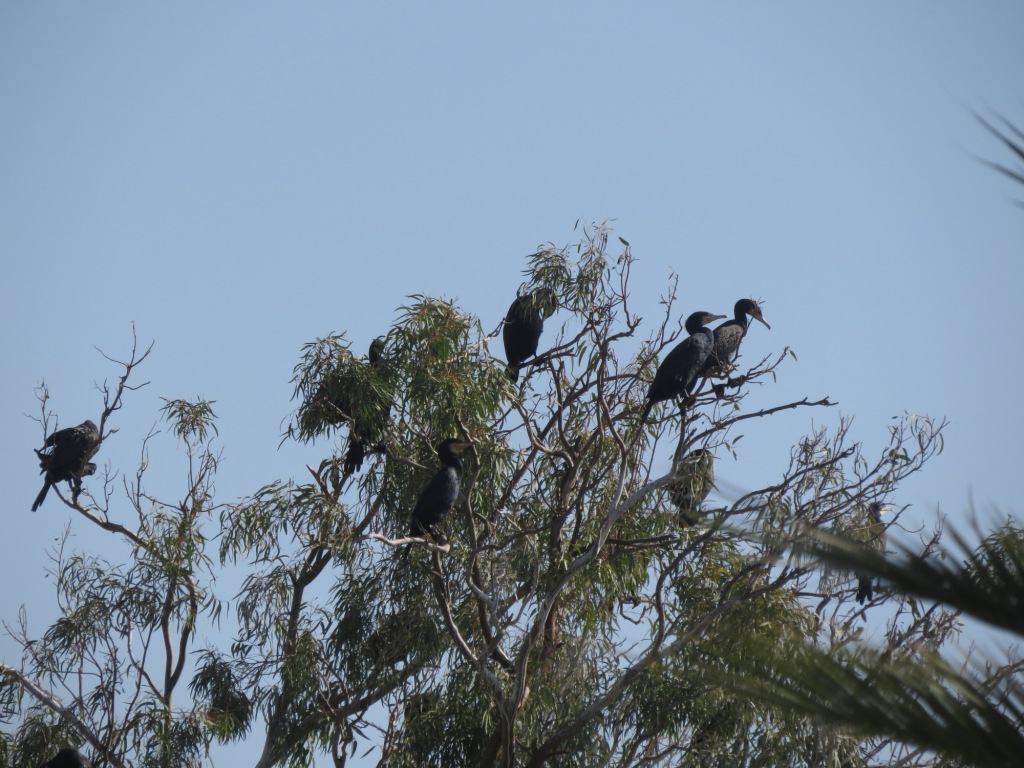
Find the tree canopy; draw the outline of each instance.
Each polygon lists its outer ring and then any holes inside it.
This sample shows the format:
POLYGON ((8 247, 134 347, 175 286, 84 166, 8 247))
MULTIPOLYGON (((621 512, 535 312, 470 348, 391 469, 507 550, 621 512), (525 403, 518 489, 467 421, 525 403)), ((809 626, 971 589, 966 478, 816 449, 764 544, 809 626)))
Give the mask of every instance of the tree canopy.
MULTIPOLYGON (((34 767, 65 745, 78 746, 109 766, 199 766, 213 743, 260 740, 258 768, 307 766, 324 754, 336 765, 445 766, 932 765, 937 754, 964 759, 950 744, 923 739, 911 712, 899 728, 853 727, 843 717, 872 697, 905 711, 911 683, 930 686, 992 727, 1021 721, 1019 692, 1002 672, 989 692, 957 688, 950 668, 936 661, 969 605, 985 620, 1020 633, 1019 618, 1002 619, 999 589, 1020 584, 1019 540, 1010 530, 970 566, 971 578, 932 569, 941 531, 915 547, 903 542, 901 562, 856 540, 868 504, 888 501, 887 527, 900 521, 899 485, 941 451, 944 421, 908 415, 883 428, 884 448, 873 453, 851 439, 849 418, 815 429, 791 448, 785 470, 761 489, 708 495, 691 456, 742 456, 742 431, 766 429, 780 411, 829 409, 834 403, 820 395, 753 409, 747 394, 786 375, 795 357, 768 332, 745 341, 737 366, 713 387, 705 380, 682 408, 668 400, 640 419, 658 360, 685 337, 673 279, 652 325, 629 300, 633 248, 599 224, 568 247, 545 246, 528 258, 519 296, 538 289, 558 299, 537 351, 513 381, 501 356, 500 331, 443 297, 410 296, 371 357, 353 349, 346 333, 332 333, 306 345, 293 372, 295 411, 283 438, 322 446, 323 460, 287 478, 271 479, 238 504, 218 502, 214 487, 220 452, 212 401, 167 400, 163 413, 188 460, 179 502, 158 499, 146 490, 148 467, 108 468, 63 503, 131 548, 126 561, 60 549, 54 566, 61 617, 40 639, 15 632, 24 652, 21 666, 0 666, 0 717, 13 726, 0 743, 7 764, 34 767), (468 441, 460 497, 443 524, 446 541, 408 536, 412 508, 438 465, 436 446, 448 437, 468 441), (869 657, 908 674, 889 686, 865 683, 869 657), (215 588, 225 569, 243 573, 242 589, 228 604, 215 588), (882 584, 866 606, 854 602, 858 576, 868 572, 882 584), (868 612, 882 626, 883 647, 867 646, 862 637, 868 612), (113 493, 115 472, 128 472, 127 499, 113 493), (952 582, 970 599, 946 604, 952 582), (231 639, 205 646, 217 626, 231 639)), ((104 439, 146 353, 135 349, 106 397, 100 425, 104 439)))

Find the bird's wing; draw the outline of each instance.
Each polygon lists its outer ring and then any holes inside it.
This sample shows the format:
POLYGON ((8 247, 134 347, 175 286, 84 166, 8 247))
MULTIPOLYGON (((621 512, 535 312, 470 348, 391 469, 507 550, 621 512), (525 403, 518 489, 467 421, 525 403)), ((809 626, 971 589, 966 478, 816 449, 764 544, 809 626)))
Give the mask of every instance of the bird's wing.
POLYGON ((64 442, 74 435, 76 428, 74 427, 69 427, 55 432, 48 436, 43 445, 46 447, 54 446, 64 442))
POLYGON ((714 341, 713 352, 720 364, 731 363, 735 357, 740 343, 745 333, 745 329, 734 320, 721 326, 714 331, 714 341))
POLYGON ((697 343, 694 336, 690 336, 681 342, 667 355, 665 360, 662 364, 670 377, 677 382, 682 383, 688 380, 688 372, 686 364, 685 366, 686 359, 694 349, 697 343))

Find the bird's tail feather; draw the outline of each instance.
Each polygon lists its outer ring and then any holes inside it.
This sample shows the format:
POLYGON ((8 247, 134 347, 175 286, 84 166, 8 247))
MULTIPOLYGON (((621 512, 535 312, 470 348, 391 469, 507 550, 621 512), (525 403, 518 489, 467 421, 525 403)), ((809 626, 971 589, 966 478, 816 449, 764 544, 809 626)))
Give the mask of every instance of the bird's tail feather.
POLYGON ((871 601, 873 598, 873 584, 871 578, 863 577, 858 578, 858 588, 856 598, 857 603, 862 605, 867 601, 871 601))
POLYGON ((31 509, 33 512, 37 511, 44 501, 51 485, 47 480, 44 484, 33 504, 31 509))
POLYGON ((655 404, 653 400, 649 400, 646 404, 640 420, 640 424, 643 425, 646 421, 648 417, 650 412, 655 404))

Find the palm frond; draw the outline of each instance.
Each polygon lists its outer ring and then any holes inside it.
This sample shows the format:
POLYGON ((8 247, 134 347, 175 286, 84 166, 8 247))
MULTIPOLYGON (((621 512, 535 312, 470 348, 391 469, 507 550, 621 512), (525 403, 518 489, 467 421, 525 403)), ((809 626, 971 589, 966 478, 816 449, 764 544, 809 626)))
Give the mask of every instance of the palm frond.
MULTIPOLYGON (((783 646, 752 640, 753 654, 730 660, 725 685, 737 693, 787 711, 817 717, 858 735, 886 737, 926 749, 971 766, 1014 766, 1024 764, 1024 680, 1015 664, 993 673, 976 665, 957 670, 936 651, 918 647, 881 652, 858 646, 828 650, 798 637, 783 646)), ((829 568, 848 569, 882 581, 895 591, 939 603, 1024 638, 1024 531, 1009 525, 995 530, 973 549, 962 534, 952 533, 953 548, 924 557, 899 544, 893 557, 843 537, 812 530, 795 548, 829 568)))
MULTIPOLYGON (((1024 133, 1005 118, 998 116, 999 121, 1003 125, 1002 129, 993 125, 975 112, 975 117, 985 129, 1002 142, 1017 158, 1020 162, 1024 164, 1024 133)), ((1008 177, 1018 183, 1024 185, 1024 165, 1020 168, 1014 168, 981 158, 981 162, 990 168, 1008 177)), ((1024 201, 1017 201, 1017 205, 1024 205, 1024 201)))
POLYGON ((1005 679, 996 694, 988 681, 959 673, 935 653, 925 660, 914 661, 870 652, 831 654, 798 638, 785 647, 754 643, 758 653, 734 661, 726 685, 738 694, 795 713, 815 717, 860 736, 885 736, 933 751, 971 766, 1002 767, 1024 765, 1024 686, 1018 678, 1005 679))
POLYGON ((895 544, 896 554, 889 556, 846 539, 822 532, 812 532, 797 548, 831 567, 851 570, 889 584, 894 590, 937 602, 996 627, 1024 636, 1024 531, 1007 526, 984 538, 973 550, 961 533, 952 533, 953 548, 929 557, 917 555, 904 545, 895 544))

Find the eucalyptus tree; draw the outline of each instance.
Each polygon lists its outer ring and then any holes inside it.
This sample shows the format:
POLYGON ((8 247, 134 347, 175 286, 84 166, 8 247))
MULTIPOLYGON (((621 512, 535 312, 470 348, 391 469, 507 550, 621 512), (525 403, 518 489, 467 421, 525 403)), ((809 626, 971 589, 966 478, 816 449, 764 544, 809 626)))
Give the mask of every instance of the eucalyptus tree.
MULTIPOLYGON (((829 407, 827 397, 747 411, 745 387, 769 383, 792 357, 785 352, 758 360, 736 379, 737 393, 719 402, 711 391, 698 395, 695 406, 645 428, 638 417, 658 357, 679 340, 674 284, 663 300, 664 313, 652 335, 637 339, 642 320, 630 306, 631 248, 609 256, 607 229, 596 228, 576 247, 543 249, 531 257, 520 294, 544 290, 557 296, 559 329, 525 372, 523 386, 510 382, 483 322, 447 301, 415 296, 386 336, 385 365, 367 371, 339 334, 310 344, 295 371, 297 409, 292 436, 324 443, 339 426, 309 418, 326 377, 342 380, 351 366, 367 378, 352 386, 349 399, 389 404, 387 438, 361 474, 339 475, 340 440, 304 482, 271 483, 223 517, 222 558, 264 565, 247 586, 236 653, 216 657, 248 684, 269 724, 262 764, 271 765, 323 749, 339 763, 375 744, 380 765, 556 765, 816 762, 823 753, 859 756, 863 745, 808 720, 732 698, 710 673, 757 628, 758 638, 816 637, 827 622, 809 601, 815 576, 809 564, 784 556, 786 540, 804 527, 828 527, 865 501, 889 495, 941 447, 941 423, 908 418, 893 429, 883 452, 870 462, 848 438, 847 420, 834 433, 816 432, 797 445, 785 473, 764 488, 705 511, 705 526, 681 529, 669 488, 677 466, 698 446, 711 452, 739 451, 738 434, 783 410, 829 407), (449 519, 448 546, 416 541, 409 561, 399 558, 417 496, 435 468, 434 445, 451 436, 471 442, 462 497, 449 519), (744 533, 750 530, 772 534, 755 541, 744 533)), ((852 581, 829 593, 854 617, 852 581)))
MULTIPOLYGON (((215 621, 221 609, 210 588, 214 562, 205 554, 206 525, 214 506, 214 483, 219 457, 210 442, 216 430, 211 402, 164 401, 163 414, 187 456, 181 500, 164 501, 149 492, 144 481, 152 432, 143 443, 139 467, 124 481, 126 499, 115 502, 114 472, 108 465, 99 483, 84 483, 61 501, 77 514, 112 538, 102 553, 69 552, 67 532, 50 556, 60 617, 38 638, 32 636, 24 608, 15 623, 5 622, 5 628, 24 651, 20 666, 0 663, 0 711, 5 721, 18 721, 18 728, 1 742, 6 765, 36 766, 64 747, 87 744, 96 764, 115 766, 199 766, 208 722, 192 708, 185 675, 200 620, 215 621), (120 552, 125 562, 114 562, 110 552, 120 552)), ((132 384, 132 375, 150 353, 134 344, 128 361, 120 362, 117 382, 100 385, 103 406, 98 431, 104 441, 112 434, 111 419, 123 406, 126 395, 145 384, 132 384)), ((44 384, 38 391, 44 433, 52 415, 48 410, 49 393, 44 384)))
MULTIPOLYGON (((625 240, 611 253, 608 228, 596 226, 572 247, 546 246, 530 257, 518 294, 556 297, 539 350, 511 381, 500 348, 501 329, 448 300, 414 295, 400 308, 372 364, 353 351, 347 333, 330 334, 307 344, 294 371, 296 410, 284 438, 314 444, 323 458, 291 478, 271 479, 240 503, 215 505, 212 404, 170 400, 166 408, 191 460, 186 503, 161 505, 142 491, 142 465, 129 495, 137 520, 134 527, 113 523, 109 495, 68 500, 73 511, 129 543, 127 566, 75 554, 57 558, 63 617, 40 642, 23 635, 23 668, 4 667, 4 715, 18 726, 7 743, 26 765, 55 734, 85 742, 109 765, 197 765, 214 741, 261 740, 260 767, 312 765, 319 754, 338 765, 425 766, 858 765, 881 752, 906 757, 899 739, 866 738, 773 702, 756 702, 729 686, 725 673, 796 637, 829 654, 859 630, 866 612, 891 601, 887 630, 902 647, 944 642, 957 620, 941 609, 919 617, 884 586, 865 607, 855 604, 856 577, 836 567, 824 574, 810 555, 792 546, 810 531, 837 529, 870 502, 889 500, 899 521, 898 486, 941 449, 943 422, 909 416, 883 428, 884 445, 875 455, 851 440, 849 418, 815 430, 790 449, 782 471, 751 492, 692 494, 682 523, 678 488, 693 454, 745 459, 741 437, 787 410, 823 411, 834 404, 825 396, 752 408, 748 395, 793 370, 790 350, 736 362, 726 391, 699 386, 679 410, 666 405, 646 424, 640 417, 657 362, 683 338, 676 281, 669 281, 656 321, 645 325, 629 292, 634 255, 625 240), (437 467, 436 445, 451 437, 467 442, 461 495, 444 523, 444 537, 409 537, 412 509, 437 467), (223 615, 211 583, 221 569, 245 575, 230 616, 223 615), (201 625, 230 617, 235 637, 223 646, 195 644, 201 625), (188 698, 174 695, 190 654, 188 698), (361 463, 348 460, 353 440, 361 444, 361 463)), ((744 357, 768 341, 744 344, 744 357)))

